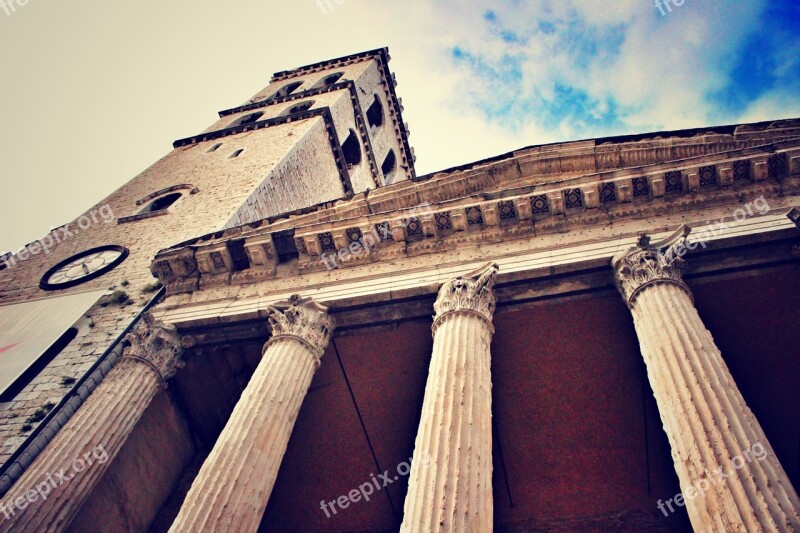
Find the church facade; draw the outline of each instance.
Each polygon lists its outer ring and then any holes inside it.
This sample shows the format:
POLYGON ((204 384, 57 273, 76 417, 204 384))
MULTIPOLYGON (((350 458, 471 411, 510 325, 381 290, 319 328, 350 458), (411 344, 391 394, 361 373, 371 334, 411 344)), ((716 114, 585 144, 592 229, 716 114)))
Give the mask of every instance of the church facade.
POLYGON ((418 177, 386 48, 276 73, 267 87, 243 104, 220 112, 218 121, 197 135, 176 141, 171 152, 72 223, 0 261, 0 531, 669 531, 792 531, 800 529, 800 433, 797 352, 800 341, 800 119, 539 145, 418 177))

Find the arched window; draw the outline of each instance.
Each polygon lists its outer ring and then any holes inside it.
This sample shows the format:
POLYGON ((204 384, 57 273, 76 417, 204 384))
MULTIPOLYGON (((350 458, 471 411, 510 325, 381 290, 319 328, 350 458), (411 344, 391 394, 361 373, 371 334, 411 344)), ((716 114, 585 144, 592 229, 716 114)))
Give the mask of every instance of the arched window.
POLYGON ((301 81, 296 81, 288 84, 284 86, 275 93, 271 98, 281 98, 287 96, 295 91, 304 83, 301 81))
POLYGON ((177 201, 182 195, 181 193, 172 193, 158 197, 148 204, 139 214, 143 214, 150 213, 167 209, 177 201))
POLYGON ((366 113, 368 122, 371 129, 380 127, 384 121, 384 116, 383 107, 379 97, 376 94, 374 100, 370 106, 366 113))
POLYGON ((361 161, 361 147, 357 135, 354 130, 351 129, 347 138, 342 145, 343 154, 348 167, 359 165, 361 161))
POLYGON ((222 143, 216 143, 218 144, 214 144, 208 151, 208 153, 211 153, 217 151, 222 145, 222 143))
POLYGON ((229 158, 237 158, 243 153, 244 149, 239 149, 234 152, 233 152, 229 158))
POLYGON ((381 167, 382 173, 384 177, 384 184, 388 184, 392 182, 393 175, 396 169, 396 158, 394 150, 390 150, 383 162, 381 167))
POLYGON ((310 109, 314 105, 315 101, 311 100, 309 101, 305 101, 297 104, 291 107, 281 114, 285 116, 304 112, 310 109))
POLYGON ((328 87, 336 83, 341 79, 344 74, 343 72, 338 72, 326 76, 315 85, 315 88, 321 88, 328 87))
POLYGON ((233 127, 255 123, 255 122, 265 114, 262 112, 256 112, 241 117, 236 120, 232 123, 230 127, 233 127))

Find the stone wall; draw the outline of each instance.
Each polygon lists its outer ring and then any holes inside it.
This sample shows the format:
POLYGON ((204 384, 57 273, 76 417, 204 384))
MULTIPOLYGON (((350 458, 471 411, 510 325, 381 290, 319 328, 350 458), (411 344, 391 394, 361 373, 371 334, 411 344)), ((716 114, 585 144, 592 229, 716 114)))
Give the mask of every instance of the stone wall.
MULTIPOLYGON (((343 188, 325 122, 322 117, 313 117, 183 146, 175 149, 89 210, 98 221, 81 230, 73 220, 68 226, 72 232, 46 254, 35 255, 0 272, 0 305, 94 289, 119 290, 129 297, 129 303, 111 303, 106 296, 86 314, 90 319, 77 335, 13 400, 3 405, 0 414, 0 461, 6 461, 37 424, 29 418, 61 401, 72 387, 73 380, 80 379, 150 301, 154 292, 150 264, 159 250, 234 225, 241 224, 343 197, 343 188), (113 270, 96 279, 67 290, 46 293, 38 287, 43 274, 54 265, 85 250, 106 244, 123 246, 130 250, 130 256, 113 270), (137 215, 147 206, 147 196, 180 184, 182 197, 164 213, 118 223, 118 219, 137 215), (101 207, 114 215, 108 221, 100 220, 96 213, 101 207), (231 156, 240 149, 238 157, 231 156)), ((311 97, 316 101, 314 108, 330 107, 339 141, 343 142, 351 129, 358 131, 362 147, 362 163, 351 170, 351 179, 356 192, 376 187, 349 90, 341 89, 311 97)), ((365 112, 375 93, 387 94, 384 81, 375 59, 361 60, 347 65, 300 76, 308 83, 297 91, 305 90, 332 72, 344 72, 343 80, 353 80, 359 85, 365 112)), ((400 144, 387 114, 387 123, 377 144, 383 153, 391 144, 398 152, 400 144)), ((265 107, 265 118, 275 117, 306 98, 265 107)), ((246 111, 224 116, 205 131, 223 130, 246 111)), ((277 81, 262 91, 250 102, 262 100, 284 82, 277 81)))

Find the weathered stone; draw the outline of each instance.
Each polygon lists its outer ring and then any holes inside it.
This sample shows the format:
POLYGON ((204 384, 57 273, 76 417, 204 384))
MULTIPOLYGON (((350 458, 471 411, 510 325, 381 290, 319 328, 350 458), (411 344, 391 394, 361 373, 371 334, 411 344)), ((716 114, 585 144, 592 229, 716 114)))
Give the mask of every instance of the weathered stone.
POLYGON ((61 531, 67 528, 107 469, 152 400, 165 386, 165 379, 177 367, 180 354, 180 342, 173 329, 162 325, 148 317, 130 337, 131 345, 124 356, 75 414, 0 501, 0 510, 9 510, 9 516, 0 521, 0 532, 28 531, 47 532, 61 531), (50 490, 46 497, 26 498, 26 492, 50 490), (97 460, 102 456, 97 449, 107 456, 105 462, 97 460), (86 465, 79 471, 76 466, 80 463, 86 465), (62 473, 68 478, 60 478, 56 473, 62 473), (85 464, 93 458, 93 464, 85 464))
POLYGON ((274 334, 264 347, 263 357, 211 452, 198 474, 170 531, 178 533, 193 531, 222 531, 255 532, 269 500, 295 421, 331 334, 332 325, 325 308, 314 302, 295 297, 287 303, 270 308, 269 320, 274 334))
POLYGON ((493 331, 491 322, 495 307, 495 297, 492 289, 497 275, 497 266, 493 264, 470 276, 460 277, 443 284, 435 305, 436 316, 433 327, 434 344, 419 429, 417 434, 402 527, 402 532, 491 532, 493 523, 490 343, 493 331))
POLYGON ((644 236, 637 247, 615 257, 613 263, 620 291, 631 310, 648 372, 648 376, 671 447, 687 510, 696 531, 794 531, 800 529, 800 500, 756 419, 744 401, 710 333, 705 327, 694 306, 689 288, 682 279, 683 260, 677 250, 685 246, 688 229, 684 227, 666 241, 652 244, 644 236))

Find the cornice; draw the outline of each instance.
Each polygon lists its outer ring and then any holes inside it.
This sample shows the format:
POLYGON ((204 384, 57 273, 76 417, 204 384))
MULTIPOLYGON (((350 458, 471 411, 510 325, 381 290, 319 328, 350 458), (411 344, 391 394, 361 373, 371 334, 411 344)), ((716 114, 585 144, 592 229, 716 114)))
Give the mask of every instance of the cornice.
MULTIPOLYGON (((450 174, 438 173, 422 182, 414 183, 404 181, 356 195, 352 198, 327 202, 275 216, 243 226, 231 228, 222 233, 208 234, 174 245, 170 249, 177 249, 224 236, 239 236, 254 228, 271 225, 270 231, 291 230, 324 222, 342 221, 368 215, 383 214, 410 208, 425 202, 440 206, 465 204, 475 200, 499 198, 505 195, 522 194, 561 184, 562 188, 610 179, 631 177, 671 170, 678 165, 684 168, 716 163, 724 159, 729 161, 800 148, 800 137, 751 146, 751 142, 739 143, 737 150, 728 149, 730 141, 715 143, 703 143, 706 153, 673 161, 664 161, 665 154, 654 151, 651 155, 655 162, 637 167, 621 167, 606 171, 591 171, 571 176, 531 174, 522 175, 517 159, 497 161, 450 174)), ((564 157, 588 155, 594 158, 594 145, 586 141, 559 152, 564 157)), ((622 146, 621 155, 626 161, 642 150, 642 143, 651 144, 652 139, 622 146)), ((697 152, 690 146, 670 153, 677 156, 697 152)), ((521 150, 518 157, 525 156, 529 152, 521 150)))
MULTIPOLYGON (((522 192, 561 183, 567 185, 628 176, 667 169, 678 164, 688 166, 714 162, 725 156, 729 159, 743 158, 766 153, 791 150, 800 146, 800 120, 785 120, 776 122, 781 132, 776 138, 774 131, 763 124, 747 124, 738 126, 736 130, 761 135, 756 139, 738 140, 726 135, 704 135, 699 138, 647 138, 621 145, 615 159, 640 162, 638 167, 619 165, 613 169, 597 171, 596 167, 603 167, 614 163, 614 159, 607 160, 608 150, 604 149, 595 153, 598 148, 593 141, 572 142, 518 150, 500 159, 474 163, 455 171, 442 171, 423 177, 420 182, 401 181, 345 199, 323 203, 267 218, 247 225, 226 230, 226 235, 241 235, 250 229, 268 224, 272 227, 271 231, 288 230, 321 222, 340 220, 410 208, 425 201, 435 204, 464 202, 474 197, 492 197, 512 191, 522 192), (591 161, 584 172, 575 172, 571 175, 561 175, 561 162, 550 176, 544 171, 555 168, 552 158, 560 159, 569 158, 591 161), (527 168, 523 174, 519 162, 520 158, 529 157, 536 153, 542 158, 537 168, 527 168)), ((209 240, 213 235, 205 235, 174 245, 171 250, 209 240)), ((566 167, 576 168, 575 160, 566 167)))
POLYGON ((344 56, 311 64, 294 69, 285 71, 274 72, 271 82, 282 81, 295 78, 310 73, 318 72, 335 68, 372 59, 381 59, 387 63, 391 59, 387 48, 385 47, 344 56))
MULTIPOLYGON (((560 300, 604 295, 618 300, 613 271, 608 265, 613 257, 635 245, 643 227, 636 220, 618 226, 613 236, 598 226, 565 238, 549 235, 539 244, 531 238, 515 247, 500 243, 482 246, 471 253, 445 254, 439 260, 422 262, 408 258, 372 269, 363 269, 312 276, 305 280, 280 279, 271 283, 215 287, 202 294, 172 296, 160 305, 157 315, 163 321, 176 325, 183 334, 192 335, 199 344, 229 343, 268 336, 264 325, 268 307, 299 291, 329 307, 338 325, 337 336, 366 327, 396 327, 398 320, 429 319, 437 292, 443 284, 471 269, 479 269, 490 259, 500 265, 496 290, 499 310, 531 303, 542 304, 555 298, 560 300)), ((754 269, 763 272, 797 270, 797 255, 792 253, 797 234, 794 226, 781 211, 786 203, 775 199, 775 213, 746 220, 707 240, 707 248, 699 247, 689 252, 687 278, 694 284, 751 276, 754 269)), ((676 229, 665 217, 648 224, 655 241, 667 237, 676 229)), ((716 226, 717 220, 702 222, 696 218, 692 225, 699 234, 716 226)))
POLYGON ((513 191, 487 199, 479 195, 450 204, 422 205, 415 211, 401 210, 288 227, 284 224, 268 225, 217 234, 207 240, 160 253, 153 262, 152 272, 167 288, 169 294, 182 293, 217 285, 238 285, 277 277, 280 260, 275 241, 277 234, 292 235, 297 257, 280 276, 289 276, 328 270, 335 263, 325 258, 337 257, 334 268, 344 268, 407 257, 413 257, 484 244, 502 242, 669 214, 676 214, 718 205, 734 205, 762 195, 779 196, 800 191, 800 146, 782 151, 750 153, 748 157, 730 159, 723 153, 715 162, 699 161, 660 165, 643 175, 624 173, 620 176, 599 174, 595 181, 584 180, 575 186, 564 187, 563 183, 537 185, 534 190, 513 191), (248 259, 246 269, 233 263, 230 246, 241 246, 248 259), (342 256, 340 250, 356 250, 342 256))

